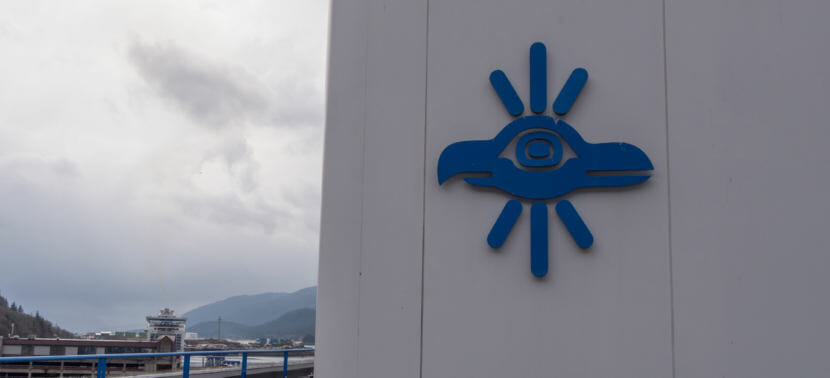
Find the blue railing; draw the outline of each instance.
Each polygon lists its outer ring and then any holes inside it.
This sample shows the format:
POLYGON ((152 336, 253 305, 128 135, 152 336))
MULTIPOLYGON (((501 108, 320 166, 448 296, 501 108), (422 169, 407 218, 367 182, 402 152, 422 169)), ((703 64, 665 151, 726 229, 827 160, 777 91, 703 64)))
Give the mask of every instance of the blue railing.
POLYGON ((107 375, 107 359, 146 358, 183 356, 182 375, 183 378, 188 378, 190 373, 190 356, 236 355, 241 354, 242 357, 240 378, 246 378, 247 368, 247 360, 248 354, 283 354, 283 378, 287 377, 288 369, 288 353, 315 351, 313 348, 299 348, 297 349, 265 350, 238 350, 216 351, 181 352, 159 353, 134 353, 112 354, 80 355, 40 356, 0 357, 0 365, 6 363, 48 361, 89 360, 97 360, 97 378, 103 378, 107 375))

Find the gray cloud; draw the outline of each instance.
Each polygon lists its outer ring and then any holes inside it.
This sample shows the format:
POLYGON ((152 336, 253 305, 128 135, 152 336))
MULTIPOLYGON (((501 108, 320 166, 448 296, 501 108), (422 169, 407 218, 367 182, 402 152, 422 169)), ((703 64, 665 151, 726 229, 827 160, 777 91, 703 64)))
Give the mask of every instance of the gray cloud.
POLYGON ((196 120, 214 126, 226 125, 245 117, 261 117, 268 111, 267 93, 261 85, 240 70, 216 64, 190 54, 171 44, 163 45, 147 45, 134 41, 129 50, 130 61, 136 66, 140 74, 166 98, 182 108, 187 114, 196 120))
POLYGON ((237 186, 244 192, 250 193, 255 190, 258 186, 257 176, 260 166, 253 158, 253 151, 245 139, 231 139, 225 141, 225 143, 207 152, 203 163, 218 157, 222 159, 229 174, 235 178, 237 186))
POLYGON ((140 74, 161 96, 177 106, 197 122, 212 127, 229 126, 246 122, 277 126, 300 125, 320 125, 322 109, 315 107, 317 95, 312 87, 295 81, 280 82, 279 91, 271 90, 262 80, 236 65, 219 63, 189 52, 171 43, 161 44, 147 44, 134 40, 130 45, 128 57, 140 74))
POLYGON ((70 161, 66 159, 61 159, 52 163, 51 166, 53 172, 59 175, 69 177, 76 177, 80 175, 80 171, 76 165, 70 161))
POLYGON ((198 198, 190 197, 181 197, 176 200, 186 214, 215 222, 219 224, 228 224, 240 226, 248 226, 252 225, 260 227, 267 232, 273 232, 277 226, 278 222, 290 219, 290 213, 278 209, 262 201, 258 201, 252 205, 245 204, 239 197, 230 195, 198 198))

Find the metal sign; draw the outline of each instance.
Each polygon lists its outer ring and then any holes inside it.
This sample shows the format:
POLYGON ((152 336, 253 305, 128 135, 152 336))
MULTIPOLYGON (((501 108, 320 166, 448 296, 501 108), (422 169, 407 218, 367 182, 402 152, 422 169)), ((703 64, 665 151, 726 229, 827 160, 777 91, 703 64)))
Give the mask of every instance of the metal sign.
MULTIPOLYGON (((530 108, 535 115, 522 116, 524 105, 503 71, 497 70, 491 73, 490 82, 510 115, 518 118, 507 124, 493 139, 464 141, 451 144, 441 152, 437 169, 438 183, 442 184, 452 177, 461 174, 475 174, 463 179, 470 185, 497 188, 513 196, 534 201, 531 206, 531 273, 540 278, 548 273, 548 213, 546 200, 553 200, 580 188, 630 186, 649 180, 653 166, 647 155, 637 147, 626 143, 602 143, 594 144, 586 142, 573 127, 559 119, 543 114, 547 108, 547 69, 545 45, 538 41, 530 47, 530 108), (515 145, 515 153, 508 152, 508 147, 515 145), (570 156, 562 163, 566 150, 570 156)), ((593 236, 572 203, 567 200, 559 200, 555 206, 556 213, 578 246, 587 250, 593 243, 593 236)), ((487 238, 488 245, 497 249, 505 242, 522 211, 522 203, 516 199, 509 199, 493 225, 487 238)), ((575 68, 552 104, 553 113, 563 117, 571 108, 589 78, 584 68, 575 68)))

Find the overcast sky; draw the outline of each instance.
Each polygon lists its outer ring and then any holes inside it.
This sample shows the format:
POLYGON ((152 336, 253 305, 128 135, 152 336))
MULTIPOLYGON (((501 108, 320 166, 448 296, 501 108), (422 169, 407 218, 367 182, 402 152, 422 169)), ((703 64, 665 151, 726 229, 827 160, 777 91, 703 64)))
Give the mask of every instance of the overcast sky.
POLYGON ((328 10, 328 0, 224 1, 132 1, 60 2, 0 1, 0 294, 72 331, 111 330, 145 327, 144 317, 168 305, 179 313, 231 295, 293 290, 316 285, 328 10))

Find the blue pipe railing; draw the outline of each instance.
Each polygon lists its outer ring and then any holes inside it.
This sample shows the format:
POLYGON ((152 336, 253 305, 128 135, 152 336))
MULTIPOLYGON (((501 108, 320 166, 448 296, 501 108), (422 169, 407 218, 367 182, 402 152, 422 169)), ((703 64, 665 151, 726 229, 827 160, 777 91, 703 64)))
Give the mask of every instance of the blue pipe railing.
POLYGON ((239 350, 217 351, 180 352, 158 353, 134 353, 112 354, 80 355, 42 356, 0 357, 0 365, 4 363, 50 361, 87 360, 97 360, 97 378, 105 378, 107 371, 107 359, 168 357, 177 356, 184 356, 182 372, 182 378, 188 378, 190 373, 190 357, 195 355, 199 356, 220 355, 232 355, 241 354, 242 357, 240 378, 246 378, 247 368, 247 360, 248 354, 283 354, 283 378, 287 377, 288 367, 288 353, 315 351, 313 348, 298 348, 296 349, 266 350, 239 350))

